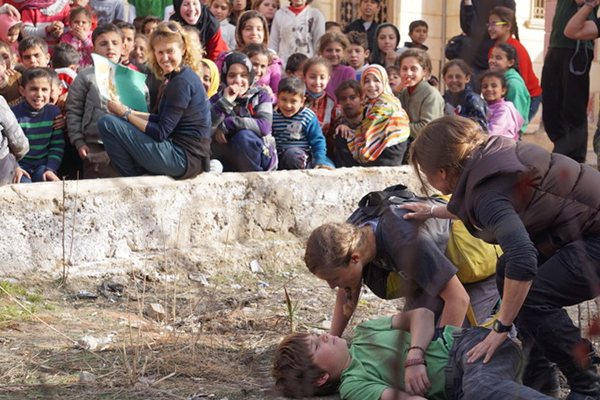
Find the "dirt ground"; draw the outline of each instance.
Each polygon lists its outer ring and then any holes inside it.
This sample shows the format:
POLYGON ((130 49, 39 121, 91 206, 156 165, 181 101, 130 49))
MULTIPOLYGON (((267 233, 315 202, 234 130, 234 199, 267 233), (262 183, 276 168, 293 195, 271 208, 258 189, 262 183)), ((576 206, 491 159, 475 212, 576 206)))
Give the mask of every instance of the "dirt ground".
MULTIPOLYGON (((334 292, 326 285, 307 273, 303 265, 284 269, 252 272, 250 266, 240 273, 230 274, 225 270, 201 271, 204 275, 183 273, 157 277, 127 276, 105 278, 125 285, 121 296, 108 291, 109 299, 98 292, 102 281, 70 280, 66 283, 31 281, 14 284, 1 283, 0 311, 0 399, 27 399, 50 398, 73 399, 267 399, 278 398, 273 394, 270 373, 273 350, 284 335, 290 332, 290 316, 285 299, 285 287, 292 302, 294 326, 300 331, 327 329, 334 301, 334 292), (160 315, 152 319, 143 311, 153 303, 162 305, 166 311, 162 321, 160 315), (96 348, 92 351, 80 348, 75 341, 87 336, 96 348), (95 382, 80 383, 81 372, 92 374, 95 382), (83 291, 99 295, 96 299, 78 298, 77 293, 83 291)), ((381 301, 368 293, 363 299, 354 322, 395 313, 398 303, 381 301)))
MULTIPOLYGON (((250 266, 238 273, 229 273, 224 269, 196 274, 183 273, 152 277, 136 275, 105 278, 125 286, 123 292, 100 294, 98 288, 104 281, 70 280, 66 283, 33 281, 17 284, 1 283, 0 312, 0 399, 190 399, 276 399, 270 377, 273 350, 282 337, 289 332, 292 318, 297 331, 327 330, 334 301, 334 291, 306 272, 302 264, 290 267, 252 272, 250 266), (161 304, 166 311, 162 322, 152 319, 143 311, 151 304, 161 304), (88 341, 96 349, 84 350, 75 343, 85 336, 95 338, 88 341), (98 294, 96 299, 78 298, 77 293, 83 291, 98 294), (284 287, 288 292, 293 310, 291 318, 286 302, 284 287), (92 381, 80 382, 82 373, 92 374, 92 381)), ((352 325, 367 319, 390 315, 396 312, 399 302, 381 300, 364 291, 352 325)), ((583 328, 587 326, 588 314, 595 315, 595 305, 591 302, 571 310, 574 318, 580 318, 583 328)), ((351 339, 351 328, 345 336, 351 339)))

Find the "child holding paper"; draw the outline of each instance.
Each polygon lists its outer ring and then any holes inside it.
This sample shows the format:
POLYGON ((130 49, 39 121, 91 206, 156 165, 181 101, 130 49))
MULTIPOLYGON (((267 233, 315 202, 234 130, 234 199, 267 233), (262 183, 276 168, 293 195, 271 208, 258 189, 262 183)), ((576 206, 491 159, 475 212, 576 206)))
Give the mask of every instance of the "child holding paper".
MULTIPOLYGON (((84 160, 83 179, 113 177, 119 176, 117 172, 112 165, 104 148, 103 142, 98 133, 97 122, 100 117, 108 112, 106 101, 101 95, 96 80, 94 68, 87 68, 79 73, 69 88, 69 95, 66 101, 68 134, 71 142, 77 149, 80 157, 84 160)), ((111 61, 118 63, 121 57, 123 43, 121 30, 113 24, 104 24, 99 26, 93 31, 92 40, 94 47, 94 53, 105 57, 111 61)))

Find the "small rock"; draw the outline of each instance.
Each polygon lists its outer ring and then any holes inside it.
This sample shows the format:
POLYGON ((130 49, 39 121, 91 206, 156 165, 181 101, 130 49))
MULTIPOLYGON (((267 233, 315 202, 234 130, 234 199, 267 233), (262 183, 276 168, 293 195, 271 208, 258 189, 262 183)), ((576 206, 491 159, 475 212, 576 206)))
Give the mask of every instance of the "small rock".
POLYGON ((269 294, 268 293, 263 287, 259 287, 257 291, 256 298, 256 299, 260 300, 269 298, 269 294))
POLYGON ((241 289, 242 287, 241 285, 237 284, 232 284, 229 286, 233 289, 241 289))
POLYGON ((187 278, 193 281, 201 283, 204 286, 210 286, 209 282, 208 281, 209 275, 202 274, 198 273, 190 273, 187 278))
POLYGON ((78 293, 77 291, 76 297, 79 299, 95 299, 99 297, 99 296, 93 293, 86 291, 79 291, 78 293))
POLYGON ((158 303, 149 303, 146 307, 145 312, 148 317, 156 321, 164 321, 166 313, 162 305, 158 303))
POLYGON ((84 336, 77 340, 77 345, 82 348, 91 351, 96 350, 100 343, 100 340, 92 336, 84 336))
POLYGON ((250 267, 252 272, 255 273, 264 273, 264 271, 260 264, 257 260, 254 260, 250 262, 250 267))
POLYGON ((96 381, 95 375, 86 371, 82 371, 79 375, 79 383, 84 384, 95 383, 96 381))
POLYGON ((328 320, 323 320, 321 324, 321 328, 328 331, 331 329, 331 324, 332 322, 328 320))

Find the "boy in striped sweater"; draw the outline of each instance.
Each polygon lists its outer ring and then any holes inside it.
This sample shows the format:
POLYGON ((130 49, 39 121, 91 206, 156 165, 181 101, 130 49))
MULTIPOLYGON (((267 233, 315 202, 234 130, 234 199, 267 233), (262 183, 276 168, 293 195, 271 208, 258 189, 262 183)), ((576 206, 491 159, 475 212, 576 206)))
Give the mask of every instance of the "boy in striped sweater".
POLYGON ((61 163, 64 151, 64 142, 62 130, 55 130, 52 126, 56 117, 60 113, 60 109, 54 105, 48 104, 52 88, 52 77, 45 68, 34 67, 24 71, 19 89, 25 100, 13 107, 11 109, 29 141, 30 149, 23 159, 19 162, 19 166, 15 171, 14 183, 25 182, 59 181, 56 172, 61 163))
POLYGON ((302 79, 293 76, 282 79, 279 84, 278 93, 278 108, 273 115, 272 133, 276 140, 279 163, 279 169, 297 169, 320 168, 334 169, 334 164, 326 155, 326 142, 316 115, 313 111, 304 106, 305 93, 306 89, 302 79))

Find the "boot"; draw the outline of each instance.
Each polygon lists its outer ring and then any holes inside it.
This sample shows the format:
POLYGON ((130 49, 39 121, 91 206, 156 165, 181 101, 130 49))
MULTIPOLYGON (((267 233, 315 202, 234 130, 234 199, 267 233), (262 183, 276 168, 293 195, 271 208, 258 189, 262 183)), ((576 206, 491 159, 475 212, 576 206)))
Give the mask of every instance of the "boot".
POLYGON ((561 369, 566 378, 571 390, 567 400, 600 400, 600 377, 596 372, 595 365, 585 370, 581 370, 576 364, 571 364, 571 365, 561 369))
POLYGON ((557 365, 549 362, 544 366, 542 362, 538 361, 535 366, 535 368, 526 368, 523 377, 523 385, 530 387, 550 397, 559 398, 560 392, 560 382, 557 365))

